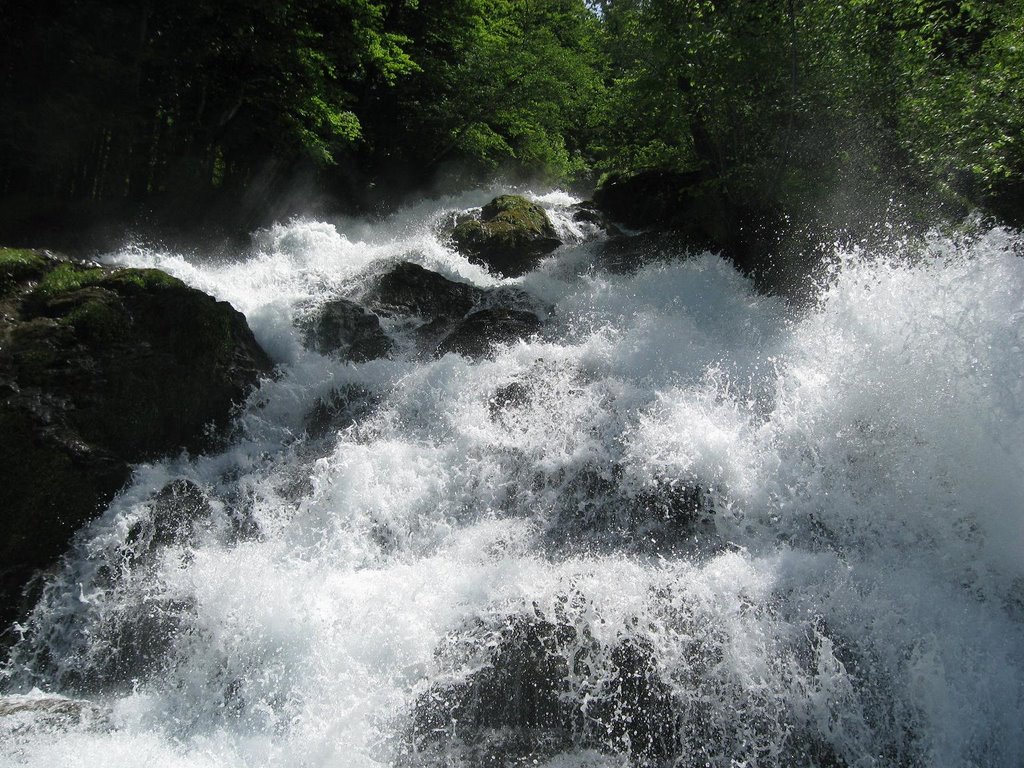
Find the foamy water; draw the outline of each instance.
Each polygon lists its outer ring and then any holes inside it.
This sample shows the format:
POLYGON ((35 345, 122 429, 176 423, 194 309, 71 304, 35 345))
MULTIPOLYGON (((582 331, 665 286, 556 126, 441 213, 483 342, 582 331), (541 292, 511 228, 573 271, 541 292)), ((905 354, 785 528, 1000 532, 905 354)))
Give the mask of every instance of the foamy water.
MULTIPOLYGON (((1024 274, 1019 235, 998 228, 957 243, 937 237, 894 254, 840 253, 815 305, 800 311, 760 294, 726 262, 711 253, 657 262, 624 276, 600 268, 600 235, 568 217, 569 195, 540 196, 568 244, 523 278, 502 281, 450 251, 434 234, 446 210, 482 205, 489 195, 422 204, 382 223, 294 221, 257 234, 253 253, 230 262, 137 249, 110 255, 111 263, 159 267, 239 308, 279 368, 240 412, 231 445, 222 453, 139 466, 133 483, 78 540, 66 566, 52 581, 4 675, 9 694, 82 698, 110 711, 106 717, 56 722, 27 712, 0 719, 0 763, 35 766, 300 766, 473 765, 476 758, 453 739, 422 753, 410 734, 425 694, 486 668, 497 637, 519 615, 574 629, 561 653, 590 659, 591 671, 574 673, 566 696, 602 696, 610 650, 630 637, 650 649, 675 711, 673 765, 1018 766, 1024 761, 1024 274), (403 259, 476 286, 515 285, 554 310, 538 337, 501 348, 492 360, 416 360, 401 320, 384 319, 401 352, 392 358, 353 366, 304 350, 295 324, 337 295, 359 300, 375 277, 403 259), (193 481, 208 495, 209 508, 189 535, 153 548, 144 536, 154 493, 174 478, 193 481), (353 386, 373 400, 353 423, 313 439, 304 422, 320 397, 353 386), (682 526, 664 519, 682 492, 697 493, 698 518, 682 526), (495 396, 513 383, 519 396, 508 402, 495 396)), ((628 743, 596 741, 587 729, 535 760, 555 768, 630 765, 628 743)))

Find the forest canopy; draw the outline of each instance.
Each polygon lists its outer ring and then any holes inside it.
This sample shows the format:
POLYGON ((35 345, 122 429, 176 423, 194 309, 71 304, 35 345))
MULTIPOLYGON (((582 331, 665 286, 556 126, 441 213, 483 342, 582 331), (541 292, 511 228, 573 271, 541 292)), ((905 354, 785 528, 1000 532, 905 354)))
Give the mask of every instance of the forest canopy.
POLYGON ((797 213, 846 184, 897 184, 924 190, 942 200, 985 207, 1019 223, 1024 162, 1024 0, 888 0, 739 2, 735 0, 200 0, 118 3, 109 0, 44 0, 9 4, 0 18, 0 192, 6 210, 48 202, 232 198, 256 183, 281 187, 301 174, 318 189, 358 206, 370 184, 400 196, 445 179, 468 186, 498 173, 513 178, 591 184, 603 173, 657 169, 695 173, 715 194, 797 213))

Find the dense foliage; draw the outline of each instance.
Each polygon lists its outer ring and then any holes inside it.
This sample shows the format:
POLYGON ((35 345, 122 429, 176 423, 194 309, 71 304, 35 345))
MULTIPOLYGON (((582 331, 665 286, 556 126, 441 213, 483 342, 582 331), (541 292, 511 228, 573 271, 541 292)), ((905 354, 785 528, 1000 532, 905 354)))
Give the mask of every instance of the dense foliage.
POLYGON ((1020 0, 979 3, 966 0, 859 0, 842 4, 820 0, 788 0, 772 3, 654 0, 619 0, 607 3, 604 15, 613 74, 606 106, 605 162, 611 166, 704 167, 713 179, 745 196, 767 197, 789 209, 813 203, 845 183, 887 181, 924 185, 943 195, 966 195, 973 203, 1010 191, 1022 169, 1024 12, 1020 0))
POLYGON ((0 52, 0 192, 5 199, 102 200, 237 194, 260 181, 279 184, 300 174, 353 203, 371 182, 396 191, 418 189, 445 176, 466 184, 497 172, 562 181, 594 179, 602 171, 656 168, 699 172, 703 184, 728 197, 800 212, 847 187, 897 184, 926 190, 941 199, 986 205, 1019 220, 1024 156, 1024 0, 850 0, 780 0, 774 3, 700 0, 176 0, 125 4, 104 0, 40 1, 11 3, 0 19, 5 44, 0 52))

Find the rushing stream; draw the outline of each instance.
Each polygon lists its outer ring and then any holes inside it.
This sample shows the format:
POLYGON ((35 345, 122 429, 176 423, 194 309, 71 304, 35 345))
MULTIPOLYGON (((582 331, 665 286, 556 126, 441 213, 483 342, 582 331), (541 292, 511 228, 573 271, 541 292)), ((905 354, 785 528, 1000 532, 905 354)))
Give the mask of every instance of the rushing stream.
POLYGON ((646 259, 639 269, 610 269, 601 232, 569 219, 567 194, 539 197, 568 243, 523 278, 502 281, 447 249, 435 232, 446 211, 484 203, 484 194, 411 208, 382 223, 296 221, 259 233, 244 260, 213 259, 135 247, 106 257, 111 263, 159 267, 241 309, 280 372, 251 396, 222 452, 139 466, 133 482, 85 532, 43 595, 3 676, 0 764, 36 766, 785 766, 1020 766, 1024 761, 1024 268, 1019 234, 995 228, 955 242, 936 237, 901 254, 841 253, 808 309, 765 296, 715 254, 646 259), (300 325, 331 297, 360 300, 384 271, 402 259, 485 289, 506 284, 524 290, 546 320, 541 333, 482 360, 418 355, 409 316, 381 316, 397 347, 390 358, 353 365, 303 349, 300 325))

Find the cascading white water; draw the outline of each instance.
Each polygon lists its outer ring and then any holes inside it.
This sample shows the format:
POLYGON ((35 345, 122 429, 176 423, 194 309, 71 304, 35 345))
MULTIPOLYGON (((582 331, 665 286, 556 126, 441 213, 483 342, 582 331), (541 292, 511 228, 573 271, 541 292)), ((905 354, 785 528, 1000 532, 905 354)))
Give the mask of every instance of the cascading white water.
POLYGON ((281 373, 252 394, 224 451, 140 466, 130 487, 85 531, 42 598, 6 673, 9 703, 56 694, 90 699, 105 713, 77 721, 26 709, 0 718, 0 763, 37 766, 336 766, 480 764, 441 695, 487 670, 516 620, 569 629, 548 649, 569 659, 559 694, 585 722, 550 750, 493 752, 554 767, 637 764, 636 729, 600 736, 598 705, 614 686, 609 676, 627 639, 651 658, 671 706, 671 746, 649 759, 679 765, 1015 766, 1024 761, 1024 273, 1020 235, 997 228, 957 242, 937 237, 894 254, 840 253, 813 306, 799 312, 763 295, 715 254, 652 261, 631 275, 602 269, 597 234, 570 222, 567 194, 539 196, 569 243, 522 279, 501 281, 447 249, 434 232, 445 211, 483 203, 488 194, 417 206, 383 223, 293 221, 258 234, 253 254, 233 262, 134 248, 109 256, 112 263, 159 267, 241 309, 281 373), (516 285, 553 310, 538 338, 501 348, 492 360, 416 359, 402 319, 384 320, 400 346, 393 359, 348 365, 303 349, 295 323, 337 295, 359 299, 373 278, 401 259, 478 286, 516 285), (140 534, 152 514, 153 494, 175 478, 193 481, 209 499, 201 520, 188 535, 157 546, 140 534), (339 390, 366 394, 355 419, 314 438, 305 420, 318 401, 339 390), (684 526, 662 519, 682 495, 701 508, 684 526))

